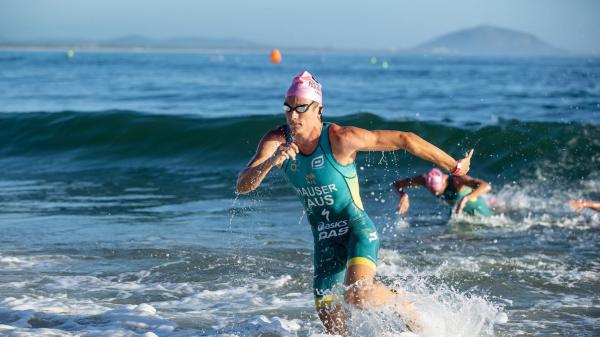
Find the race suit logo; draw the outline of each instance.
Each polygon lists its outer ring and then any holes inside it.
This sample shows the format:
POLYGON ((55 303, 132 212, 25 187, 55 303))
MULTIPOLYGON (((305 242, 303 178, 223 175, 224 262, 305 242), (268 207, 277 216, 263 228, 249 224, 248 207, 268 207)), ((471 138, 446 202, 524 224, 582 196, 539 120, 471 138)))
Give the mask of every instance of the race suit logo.
POLYGON ((311 167, 314 169, 318 169, 323 167, 324 165, 324 159, 323 155, 322 155, 312 159, 311 163, 311 167))
POLYGON ((324 216, 325 216, 327 222, 331 221, 329 220, 330 212, 328 209, 323 209, 322 213, 320 214, 324 216))
POLYGON ((318 236, 318 241, 335 237, 341 236, 347 234, 349 231, 348 220, 342 220, 337 222, 329 223, 319 222, 317 228, 319 233, 318 236))
POLYGON ((376 232, 371 232, 369 235, 369 242, 371 242, 377 240, 378 240, 378 236, 376 232))

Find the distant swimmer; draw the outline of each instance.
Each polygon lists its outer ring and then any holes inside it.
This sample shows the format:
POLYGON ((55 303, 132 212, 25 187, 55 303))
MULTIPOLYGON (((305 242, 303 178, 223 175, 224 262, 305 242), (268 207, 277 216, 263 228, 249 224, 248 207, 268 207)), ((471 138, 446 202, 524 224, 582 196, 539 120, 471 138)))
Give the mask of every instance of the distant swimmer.
POLYGON ((371 131, 355 127, 346 127, 322 121, 323 104, 321 86, 309 72, 305 71, 295 77, 287 92, 283 105, 287 123, 265 133, 252 160, 239 174, 236 189, 238 193, 245 194, 257 188, 271 169, 278 167, 287 178, 303 205, 314 236, 314 265, 313 288, 318 315, 328 334, 347 335, 347 321, 348 313, 336 300, 335 289, 344 289, 344 302, 361 309, 372 309, 389 304, 395 305, 404 323, 412 330, 419 330, 420 322, 419 315, 407 299, 405 293, 392 291, 375 279, 380 239, 376 227, 364 210, 360 195, 355 160, 358 151, 383 151, 406 150, 419 157, 434 163, 459 176, 465 175, 469 170, 472 151, 464 158, 457 161, 441 150, 411 132, 379 130, 371 131))
POLYGON ((443 174, 441 170, 434 168, 428 172, 417 176, 396 181, 393 184, 394 191, 401 197, 397 209, 400 214, 406 214, 410 206, 408 194, 404 190, 405 188, 422 186, 427 188, 430 192, 450 205, 454 208, 455 212, 459 214, 463 212, 472 215, 477 215, 486 217, 492 215, 492 211, 485 200, 482 196, 491 190, 491 185, 485 181, 465 175, 461 176, 443 174))
POLYGON ((579 212, 585 208, 594 210, 595 211, 600 212, 600 201, 587 200, 579 199, 575 200, 574 198, 574 200, 570 200, 569 204, 571 208, 572 208, 577 212, 579 212))

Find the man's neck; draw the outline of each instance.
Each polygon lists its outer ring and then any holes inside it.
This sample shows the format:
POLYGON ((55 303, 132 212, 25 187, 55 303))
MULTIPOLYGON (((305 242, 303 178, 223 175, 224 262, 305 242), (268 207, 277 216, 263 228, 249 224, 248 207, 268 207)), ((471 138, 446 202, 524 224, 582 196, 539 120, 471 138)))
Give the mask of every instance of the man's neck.
POLYGON ((322 130, 323 124, 318 124, 311 128, 307 131, 302 133, 298 133, 293 135, 294 141, 298 146, 301 152, 306 153, 311 153, 316 147, 320 137, 322 130))

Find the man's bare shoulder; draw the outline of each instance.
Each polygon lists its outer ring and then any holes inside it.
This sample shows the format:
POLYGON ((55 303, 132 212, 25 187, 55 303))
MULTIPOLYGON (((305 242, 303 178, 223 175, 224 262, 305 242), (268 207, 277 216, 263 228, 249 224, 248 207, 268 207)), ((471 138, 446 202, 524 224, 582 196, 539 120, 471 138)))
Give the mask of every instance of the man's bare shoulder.
POLYGON ((273 141, 280 142, 282 143, 286 141, 285 138, 285 124, 284 124, 270 130, 265 133, 262 139, 262 142, 273 141))
POLYGON ((340 126, 333 123, 330 128, 330 137, 331 141, 337 144, 343 144, 351 149, 356 149, 361 147, 366 139, 371 135, 369 131, 358 127, 350 126, 340 126))
POLYGON ((360 133, 366 131, 366 130, 357 127, 351 126, 342 126, 332 123, 331 122, 330 131, 330 136, 335 137, 340 140, 348 140, 348 138, 352 138, 355 137, 360 136, 360 133))

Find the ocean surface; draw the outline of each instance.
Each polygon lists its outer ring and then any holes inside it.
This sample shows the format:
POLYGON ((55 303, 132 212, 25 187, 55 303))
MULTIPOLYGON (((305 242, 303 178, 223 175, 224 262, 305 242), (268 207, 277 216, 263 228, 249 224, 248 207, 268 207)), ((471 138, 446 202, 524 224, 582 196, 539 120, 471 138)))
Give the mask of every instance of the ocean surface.
MULTIPOLYGON (((405 218, 394 214, 398 200, 388 186, 396 179, 421 173, 433 166, 402 151, 361 153, 357 159, 363 201, 383 240, 378 271, 383 283, 407 290, 430 327, 420 336, 600 336, 600 213, 572 211, 567 204, 570 198, 600 199, 600 58, 485 58, 344 54, 285 54, 283 64, 269 64, 268 55, 225 53, 77 53, 73 59, 59 52, 0 52, 0 336, 186 336, 226 337, 323 336, 312 300, 312 235, 297 197, 278 172, 272 172, 258 190, 244 197, 233 193, 237 174, 249 160, 264 132, 285 122, 281 107, 291 77, 308 68, 324 86, 324 120, 371 129, 395 129, 415 132, 457 158, 474 147, 471 175, 491 182, 496 215, 488 219, 451 215, 449 208, 422 189, 409 191, 412 207, 405 218)), ((409 336, 393 312, 383 309, 376 312, 352 311, 351 336, 409 336)))

